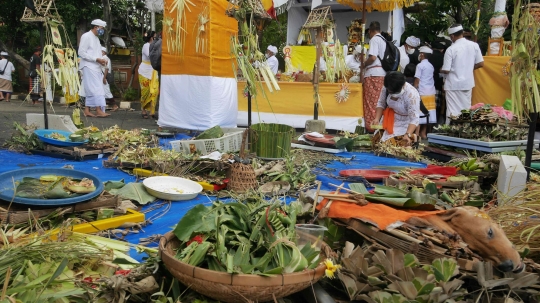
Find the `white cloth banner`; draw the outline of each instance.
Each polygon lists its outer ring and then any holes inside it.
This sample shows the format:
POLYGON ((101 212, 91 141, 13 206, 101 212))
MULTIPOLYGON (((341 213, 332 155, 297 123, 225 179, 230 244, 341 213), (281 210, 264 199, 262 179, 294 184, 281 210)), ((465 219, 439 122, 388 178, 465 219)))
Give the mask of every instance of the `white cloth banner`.
MULTIPOLYGON (((258 113, 255 111, 252 112, 252 124, 261 123, 275 123, 288 125, 295 128, 305 128, 305 124, 307 120, 312 120, 313 116, 304 115, 282 114, 265 113, 265 112, 258 113)), ((326 129, 339 130, 354 132, 356 127, 358 124, 358 117, 345 117, 327 116, 321 115, 323 111, 320 111, 319 119, 325 121, 326 125, 326 129)), ((248 122, 248 115, 247 111, 238 111, 238 115, 237 124, 240 126, 247 126, 248 122)))
POLYGON ((224 127, 232 128, 236 127, 236 120, 238 108, 237 89, 237 84, 236 79, 207 76, 181 75, 162 75, 160 85, 159 116, 158 125, 161 127, 171 127, 192 130, 205 130, 217 125, 224 127))
POLYGON ((405 21, 404 16, 403 9, 395 9, 391 15, 393 16, 393 21, 392 36, 393 40, 397 41, 396 45, 398 46, 400 45, 401 37, 405 30, 405 21))

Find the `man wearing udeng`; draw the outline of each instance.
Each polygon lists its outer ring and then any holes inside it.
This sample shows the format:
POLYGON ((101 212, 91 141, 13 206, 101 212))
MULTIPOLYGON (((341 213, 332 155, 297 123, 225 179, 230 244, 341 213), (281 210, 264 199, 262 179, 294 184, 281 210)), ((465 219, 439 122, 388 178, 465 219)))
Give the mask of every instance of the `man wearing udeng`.
POLYGON ((107 64, 107 60, 102 58, 101 44, 98 37, 104 34, 106 22, 97 18, 91 22, 92 27, 89 31, 81 36, 79 50, 79 55, 81 59, 80 64, 80 68, 83 74, 83 84, 86 95, 86 101, 84 113, 86 117, 106 117, 110 115, 105 112, 106 101, 105 103, 105 94, 103 86, 103 75, 100 67, 107 64), (96 115, 90 113, 90 107, 97 107, 96 115))

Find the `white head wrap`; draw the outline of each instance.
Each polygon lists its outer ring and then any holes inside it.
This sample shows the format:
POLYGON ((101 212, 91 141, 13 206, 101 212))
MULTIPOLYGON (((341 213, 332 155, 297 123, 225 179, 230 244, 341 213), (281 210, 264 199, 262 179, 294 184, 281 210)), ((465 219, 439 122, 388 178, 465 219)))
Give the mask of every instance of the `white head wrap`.
POLYGON ((405 43, 415 48, 419 46, 421 42, 420 39, 414 36, 410 36, 406 39, 405 43))
POLYGON ((95 25, 105 27, 107 26, 107 23, 104 21, 100 19, 96 19, 91 22, 91 25, 95 25))
POLYGON ((9 56, 9 54, 7 52, 3 51, 1 53, 0 51, 0 55, 3 56, 9 56))
POLYGON ((362 46, 360 45, 356 45, 355 49, 354 50, 353 54, 358 54, 362 53, 362 46))
POLYGON ((276 46, 270 45, 267 48, 267 50, 271 51, 274 55, 277 54, 278 50, 276 46))
POLYGON ((448 30, 448 34, 450 35, 462 30, 463 30, 463 27, 460 25, 459 25, 455 27, 450 27, 448 30))
POLYGON ((101 47, 102 52, 103 52, 107 53, 107 49, 105 47, 101 47))
POLYGON ((425 53, 432 54, 433 52, 434 51, 430 48, 426 46, 423 46, 419 48, 419 52, 421 53, 425 53))

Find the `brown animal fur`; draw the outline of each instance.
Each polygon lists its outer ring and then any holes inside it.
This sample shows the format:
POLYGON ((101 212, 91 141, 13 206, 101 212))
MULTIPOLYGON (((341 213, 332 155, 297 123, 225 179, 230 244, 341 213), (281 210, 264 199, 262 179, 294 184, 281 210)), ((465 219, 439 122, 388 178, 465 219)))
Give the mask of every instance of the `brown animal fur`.
POLYGON ((421 218, 415 217, 410 219, 407 223, 419 227, 432 227, 450 234, 455 234, 459 235, 472 251, 476 252, 487 261, 491 261, 495 265, 500 265, 504 262, 512 261, 513 266, 513 270, 521 269, 522 263, 519 254, 511 242, 509 241, 504 232, 498 224, 491 220, 487 214, 477 208, 468 206, 458 207, 436 215, 426 216, 421 218))

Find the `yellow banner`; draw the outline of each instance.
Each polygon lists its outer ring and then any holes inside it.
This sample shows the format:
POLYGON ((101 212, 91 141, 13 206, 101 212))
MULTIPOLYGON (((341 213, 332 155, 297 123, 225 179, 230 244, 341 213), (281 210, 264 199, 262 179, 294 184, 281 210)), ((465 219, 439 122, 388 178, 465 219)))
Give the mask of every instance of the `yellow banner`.
POLYGON ((472 92, 472 104, 480 103, 491 104, 502 106, 506 99, 511 99, 511 95, 510 80, 508 76, 503 75, 503 69, 512 57, 506 56, 484 56, 484 67, 474 71, 475 85, 472 92))
POLYGON ((292 46, 291 58, 291 62, 294 68, 304 71, 307 73, 309 73, 313 71, 316 58, 316 51, 315 46, 292 46))
MULTIPOLYGON (((169 53, 167 45, 169 43, 168 32, 164 27, 163 34, 162 59, 162 74, 175 75, 181 74, 186 75, 209 76, 234 78, 233 63, 233 59, 230 47, 230 37, 237 34, 238 24, 234 18, 228 17, 225 13, 227 6, 229 2, 225 0, 211 0, 207 1, 199 0, 194 0, 195 6, 189 6, 189 11, 186 10, 185 16, 187 25, 185 29, 184 56, 177 56, 169 53), (204 53, 200 53, 196 52, 196 43, 199 26, 198 21, 199 15, 204 14, 207 6, 206 17, 210 20, 205 26, 205 35, 208 40, 207 48, 204 53)), ((176 30, 176 10, 171 14, 168 9, 164 9, 164 18, 171 18, 175 19, 171 29, 176 30)), ((165 8, 170 7, 174 1, 172 0, 165 0, 165 8)), ((178 36, 181 33, 173 33, 178 36)))
MULTIPOLYGON (((263 83, 268 100, 266 100, 262 94, 258 94, 257 100, 253 100, 252 107, 253 112, 263 112, 279 114, 304 115, 313 115, 314 108, 313 87, 312 83, 306 82, 278 82, 281 90, 270 93, 263 83)), ((362 94, 362 84, 356 83, 349 84, 350 93, 349 98, 346 102, 338 103, 335 98, 335 93, 339 91, 341 87, 341 83, 319 83, 319 92, 321 103, 319 107, 319 115, 324 116, 349 117, 363 117, 362 94)), ((245 82, 239 82, 237 86, 238 94, 238 111, 247 111, 247 99, 244 95, 245 82)))

